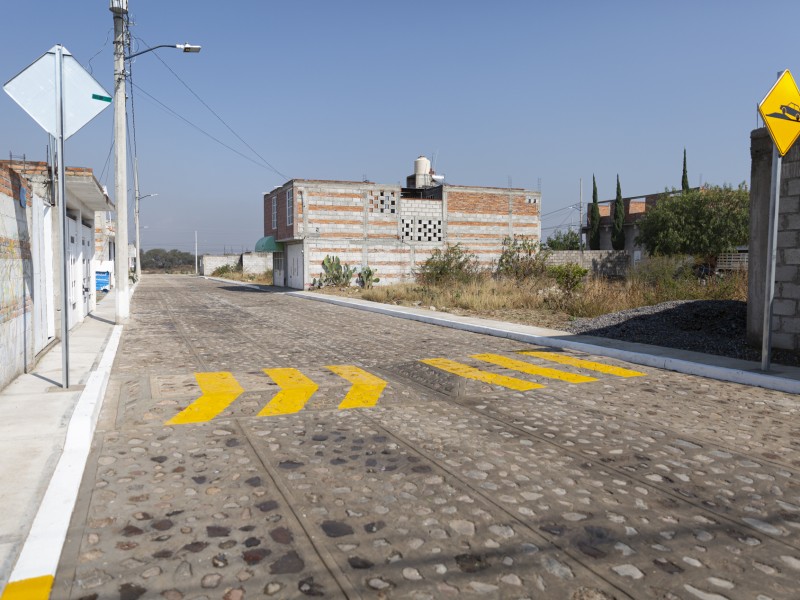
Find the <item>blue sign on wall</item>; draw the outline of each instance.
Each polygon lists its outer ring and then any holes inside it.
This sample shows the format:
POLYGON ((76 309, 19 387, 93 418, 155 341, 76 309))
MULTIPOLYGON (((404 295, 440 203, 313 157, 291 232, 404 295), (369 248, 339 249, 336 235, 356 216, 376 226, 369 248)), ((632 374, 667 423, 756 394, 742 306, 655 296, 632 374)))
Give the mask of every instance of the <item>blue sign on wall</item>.
POLYGON ((25 209, 27 202, 26 193, 26 189, 22 186, 20 186, 19 202, 21 207, 25 209))
POLYGON ((100 290, 108 291, 110 288, 110 272, 106 271, 102 272, 97 270, 96 275, 96 291, 102 291, 100 290))

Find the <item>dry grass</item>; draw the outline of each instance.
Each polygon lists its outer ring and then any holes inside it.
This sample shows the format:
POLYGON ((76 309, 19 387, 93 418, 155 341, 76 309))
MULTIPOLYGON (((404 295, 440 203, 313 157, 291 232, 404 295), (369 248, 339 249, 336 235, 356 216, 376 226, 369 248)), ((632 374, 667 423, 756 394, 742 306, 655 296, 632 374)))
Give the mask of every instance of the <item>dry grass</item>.
POLYGON ((377 302, 434 309, 451 313, 479 316, 558 329, 574 318, 592 317, 638 307, 676 300, 728 299, 747 301, 747 272, 730 273, 702 280, 692 275, 691 270, 672 260, 653 260, 647 267, 634 271, 627 280, 612 280, 601 278, 588 278, 577 291, 568 293, 558 289, 553 280, 545 276, 529 278, 520 282, 512 279, 499 279, 484 275, 465 283, 453 283, 445 285, 425 285, 410 283, 380 286, 367 290, 356 288, 341 290, 325 288, 321 292, 360 298, 377 302))
POLYGON ((237 271, 230 271, 216 276, 230 280, 263 285, 273 285, 273 273, 271 270, 264 273, 256 274, 247 274, 237 271))

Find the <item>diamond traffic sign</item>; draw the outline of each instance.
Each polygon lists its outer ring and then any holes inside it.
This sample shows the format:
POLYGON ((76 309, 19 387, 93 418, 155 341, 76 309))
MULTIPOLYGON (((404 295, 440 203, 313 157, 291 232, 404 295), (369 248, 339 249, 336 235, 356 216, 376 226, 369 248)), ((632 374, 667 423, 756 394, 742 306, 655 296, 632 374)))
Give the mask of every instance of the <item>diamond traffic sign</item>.
MULTIPOLYGON (((3 86, 8 95, 29 114, 42 128, 53 136, 57 136, 56 59, 56 46, 55 46, 3 86)), ((64 47, 63 49, 63 63, 64 139, 68 138, 80 129, 111 104, 112 98, 64 47)))
POLYGON ((785 70, 772 88, 759 105, 759 111, 781 156, 785 155, 800 135, 800 92, 789 70, 785 70))

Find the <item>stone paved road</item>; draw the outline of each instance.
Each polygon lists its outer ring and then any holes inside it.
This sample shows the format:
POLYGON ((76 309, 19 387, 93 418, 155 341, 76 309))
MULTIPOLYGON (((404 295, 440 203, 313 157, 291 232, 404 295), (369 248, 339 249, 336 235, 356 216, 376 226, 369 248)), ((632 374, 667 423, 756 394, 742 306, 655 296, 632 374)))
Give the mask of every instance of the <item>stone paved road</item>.
MULTIPOLYGON (((800 399, 795 396, 650 369, 641 377, 625 377, 542 361, 518 352, 542 349, 514 342, 188 277, 148 276, 138 288, 112 375, 94 445, 53 590, 52 598, 190 599, 293 598, 472 598, 776 600, 800 597, 800 399), (299 413, 257 416, 281 389, 263 369, 296 369, 318 387, 299 413), (327 367, 349 365, 387 382, 374 408, 338 409, 351 384, 327 367), (227 372, 243 391, 234 401, 215 404, 214 417, 197 423, 164 425, 202 396, 216 403, 225 393, 199 384, 204 373, 216 381, 227 372), (440 358, 544 387, 520 391, 456 375, 419 361, 440 358), (472 359, 475 354, 492 354, 595 378, 584 383, 547 379, 472 359)), ((606 365, 640 369, 601 357, 579 356, 606 365)))

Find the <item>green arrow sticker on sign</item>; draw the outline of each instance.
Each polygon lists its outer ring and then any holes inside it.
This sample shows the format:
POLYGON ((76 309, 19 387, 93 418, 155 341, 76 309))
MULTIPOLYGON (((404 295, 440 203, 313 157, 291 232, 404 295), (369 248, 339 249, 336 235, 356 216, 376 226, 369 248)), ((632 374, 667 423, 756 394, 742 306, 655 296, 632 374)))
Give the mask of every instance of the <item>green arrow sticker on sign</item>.
POLYGON ((112 98, 110 97, 97 94, 92 94, 92 99, 107 102, 109 103, 112 102, 112 98))

